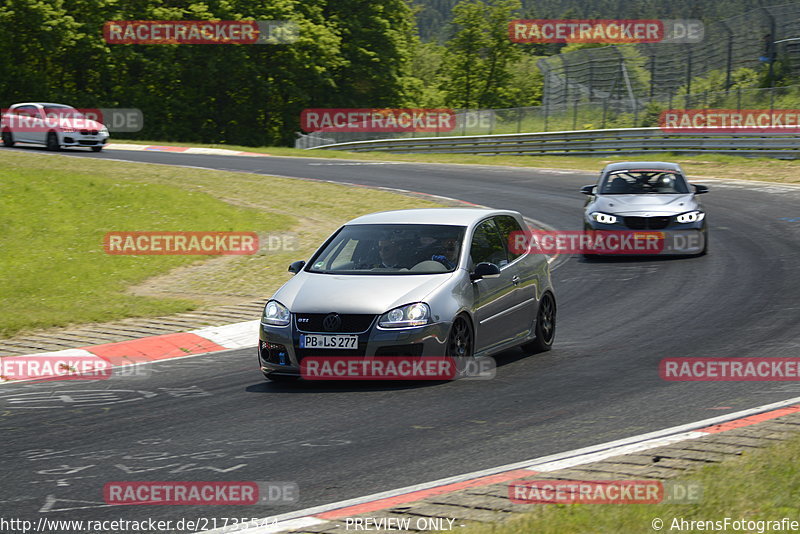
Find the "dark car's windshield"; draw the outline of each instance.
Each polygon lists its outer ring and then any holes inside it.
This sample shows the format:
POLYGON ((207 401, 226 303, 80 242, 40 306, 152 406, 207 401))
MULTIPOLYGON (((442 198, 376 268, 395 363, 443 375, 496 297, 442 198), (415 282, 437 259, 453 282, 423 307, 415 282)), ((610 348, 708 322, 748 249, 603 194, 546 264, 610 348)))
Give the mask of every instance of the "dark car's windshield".
POLYGON ((451 272, 457 267, 460 258, 461 246, 466 228, 462 226, 406 224, 365 224, 344 226, 324 248, 312 258, 308 272, 346 274, 429 274, 451 272))
POLYGON ((688 186, 683 176, 677 172, 666 170, 626 170, 607 173, 600 186, 599 194, 682 194, 689 193, 688 186))

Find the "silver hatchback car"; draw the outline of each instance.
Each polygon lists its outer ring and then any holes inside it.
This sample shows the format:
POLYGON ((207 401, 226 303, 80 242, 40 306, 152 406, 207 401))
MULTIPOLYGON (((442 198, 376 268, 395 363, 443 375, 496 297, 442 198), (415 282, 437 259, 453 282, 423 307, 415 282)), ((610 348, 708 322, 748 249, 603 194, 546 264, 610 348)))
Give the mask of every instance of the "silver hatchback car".
POLYGON ((528 231, 521 214, 513 211, 473 208, 437 208, 382 212, 355 218, 337 230, 308 261, 297 261, 288 268, 296 275, 280 288, 266 304, 260 322, 258 355, 261 372, 272 381, 299 377, 302 358, 322 356, 363 357, 400 356, 404 357, 441 356, 468 358, 487 356, 520 345, 528 352, 550 350, 555 337, 556 305, 547 256, 511 244, 528 231))

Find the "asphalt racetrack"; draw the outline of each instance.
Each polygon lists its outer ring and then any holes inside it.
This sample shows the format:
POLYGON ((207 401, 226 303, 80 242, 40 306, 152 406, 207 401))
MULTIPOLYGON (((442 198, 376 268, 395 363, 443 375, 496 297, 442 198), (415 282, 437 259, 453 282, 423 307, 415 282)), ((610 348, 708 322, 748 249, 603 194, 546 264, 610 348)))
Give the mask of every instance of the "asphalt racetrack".
MULTIPOLYGON (((269 516, 609 441, 800 396, 800 384, 789 382, 665 382, 658 374, 661 358, 685 356, 750 357, 800 357, 800 228, 800 187, 696 180, 710 186, 703 198, 710 227, 710 254, 701 258, 614 258, 590 263, 575 255, 558 264, 553 274, 558 304, 558 325, 554 351, 528 356, 518 349, 499 355, 496 379, 443 383, 286 385, 264 381, 258 369, 255 348, 148 364, 148 376, 97 381, 0 386, 0 461, 4 467, 0 509, 4 517, 66 519, 162 519, 269 516), (299 485, 301 501, 284 506, 107 506, 101 492, 106 482, 130 480, 291 481, 299 485)), ((74 151, 51 157, 85 157, 183 165, 398 188, 450 197, 498 208, 510 208, 559 230, 580 230, 583 199, 579 187, 594 182, 597 174, 516 168, 289 158, 185 155, 175 153, 112 151, 97 154, 74 151)))

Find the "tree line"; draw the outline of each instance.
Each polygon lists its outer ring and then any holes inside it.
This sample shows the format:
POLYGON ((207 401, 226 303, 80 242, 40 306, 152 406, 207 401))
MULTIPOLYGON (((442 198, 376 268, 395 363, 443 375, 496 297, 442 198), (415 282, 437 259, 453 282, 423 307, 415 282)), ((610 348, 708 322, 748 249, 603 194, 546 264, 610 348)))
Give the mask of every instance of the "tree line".
MULTIPOLYGON (((23 101, 52 101, 84 108, 139 108, 145 116, 145 128, 138 133, 115 136, 153 140, 235 144, 255 146, 292 145, 303 108, 447 107, 469 109, 537 106, 541 101, 543 82, 537 64, 538 58, 560 52, 565 44, 517 44, 508 40, 507 25, 510 19, 535 17, 530 0, 430 0, 421 5, 405 0, 207 0, 201 1, 123 0, 5 0, 0 5, 0 107, 23 101), (286 20, 297 24, 299 38, 291 44, 255 45, 170 44, 166 45, 110 44, 103 40, 103 23, 114 20, 286 20), (422 39, 417 22, 427 8, 442 33, 440 39, 422 39)), ((607 8, 616 17, 627 3, 620 0, 536 0, 536 13, 547 13, 558 5, 571 7, 570 18, 579 18, 607 8)), ((642 16, 662 2, 642 1, 642 16)), ((743 6, 752 0, 720 0, 718 4, 743 6)), ((690 0, 671 0, 671 4, 684 5, 690 0)))

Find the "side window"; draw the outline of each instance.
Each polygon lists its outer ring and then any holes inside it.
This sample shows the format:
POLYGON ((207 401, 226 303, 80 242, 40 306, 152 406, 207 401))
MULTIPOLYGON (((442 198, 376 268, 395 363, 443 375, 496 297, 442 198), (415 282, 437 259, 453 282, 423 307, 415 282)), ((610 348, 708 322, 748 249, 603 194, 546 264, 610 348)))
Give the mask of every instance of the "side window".
POLYGON ((22 116, 27 116, 37 118, 39 118, 39 114, 37 108, 33 106, 22 106, 15 109, 15 114, 22 116))
POLYGON ((525 234, 517 221, 514 217, 507 215, 501 215, 493 218, 499 230, 503 243, 507 250, 509 262, 513 261, 522 255, 524 251, 513 245, 518 236, 525 236, 525 234))
POLYGON ((470 251, 470 270, 479 263, 484 262, 489 262, 501 267, 508 263, 505 247, 501 240, 500 236, 494 223, 490 220, 486 220, 476 228, 472 239, 470 251))

